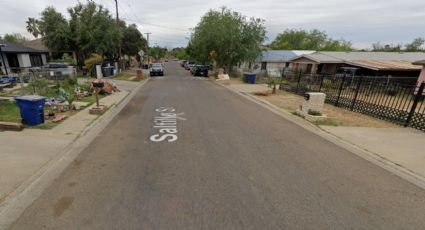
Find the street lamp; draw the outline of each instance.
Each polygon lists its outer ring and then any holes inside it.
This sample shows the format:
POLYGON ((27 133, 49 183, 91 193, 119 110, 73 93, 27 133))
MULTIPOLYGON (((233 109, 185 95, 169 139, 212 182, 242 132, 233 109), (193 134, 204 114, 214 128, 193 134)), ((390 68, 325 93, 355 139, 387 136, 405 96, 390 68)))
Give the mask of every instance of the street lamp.
POLYGON ((1 44, 0 42, 0 54, 2 61, 2 66, 4 66, 5 72, 7 76, 8 74, 8 73, 5 61, 4 60, 2 49, 2 47, 6 47, 6 44, 1 44))

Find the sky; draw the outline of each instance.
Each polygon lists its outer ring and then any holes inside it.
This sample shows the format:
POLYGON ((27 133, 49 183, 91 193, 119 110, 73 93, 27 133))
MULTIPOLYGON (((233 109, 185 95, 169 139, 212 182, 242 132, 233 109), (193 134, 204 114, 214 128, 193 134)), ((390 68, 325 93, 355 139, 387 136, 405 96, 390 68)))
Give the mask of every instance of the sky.
MULTIPOLYGON (((264 18, 268 37, 266 43, 271 43, 277 35, 287 29, 318 29, 324 31, 331 37, 335 39, 344 39, 352 42, 355 48, 363 49, 371 48, 371 44, 379 41, 384 44, 406 44, 418 37, 425 37, 425 0, 419 0, 267 0, 217 0, 213 1, 197 0, 177 0, 173 1, 157 0, 150 1, 130 0, 118 0, 119 6, 119 16, 128 23, 135 23, 142 33, 150 32, 150 45, 166 46, 170 48, 185 46, 190 36, 191 31, 209 9, 218 9, 223 6, 249 17, 264 18)), ((67 17, 66 9, 78 3, 78 0, 0 0, 0 35, 2 36, 7 33, 20 33, 29 38, 33 38, 25 29, 27 17, 39 17, 42 10, 47 6, 53 6, 67 17)), ((106 6, 115 17, 115 0, 93 0, 97 3, 106 6)), ((85 0, 81 0, 84 4, 85 0)))

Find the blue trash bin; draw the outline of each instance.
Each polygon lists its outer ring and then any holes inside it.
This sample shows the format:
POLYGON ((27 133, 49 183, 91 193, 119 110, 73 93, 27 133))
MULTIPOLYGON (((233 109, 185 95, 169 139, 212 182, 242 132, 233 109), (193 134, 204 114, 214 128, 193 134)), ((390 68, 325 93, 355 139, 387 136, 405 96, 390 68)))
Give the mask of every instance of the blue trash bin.
POLYGON ((19 107, 22 120, 22 123, 32 126, 33 126, 44 123, 44 112, 45 98, 41 96, 37 96, 36 95, 32 96, 28 96, 16 97, 15 99, 19 107))
POLYGON ((255 84, 256 76, 256 74, 252 73, 245 73, 245 75, 246 83, 251 84, 255 84))

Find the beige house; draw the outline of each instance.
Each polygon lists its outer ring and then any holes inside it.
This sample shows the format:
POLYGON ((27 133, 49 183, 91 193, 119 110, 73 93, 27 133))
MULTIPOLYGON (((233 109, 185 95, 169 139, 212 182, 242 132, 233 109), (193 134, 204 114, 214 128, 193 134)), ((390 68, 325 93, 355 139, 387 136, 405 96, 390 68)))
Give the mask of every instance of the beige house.
POLYGON ((425 59, 425 53, 421 52, 327 52, 323 51, 310 54, 306 54, 289 60, 292 64, 292 70, 298 72, 300 71, 306 73, 334 73, 339 71, 343 67, 357 68, 358 74, 373 75, 382 75, 405 76, 417 76, 421 69, 421 67, 411 63, 417 60, 425 59))

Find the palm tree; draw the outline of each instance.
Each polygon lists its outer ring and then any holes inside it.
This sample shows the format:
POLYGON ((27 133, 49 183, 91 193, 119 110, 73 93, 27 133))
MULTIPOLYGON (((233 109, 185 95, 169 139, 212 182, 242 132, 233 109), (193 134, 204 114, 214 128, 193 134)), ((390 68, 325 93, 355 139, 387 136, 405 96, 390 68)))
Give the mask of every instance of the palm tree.
POLYGON ((38 28, 38 23, 39 23, 37 19, 33 18, 28 18, 27 22, 26 20, 27 25, 26 27, 27 31, 31 33, 35 38, 39 38, 38 37, 40 34, 40 32, 38 28))

